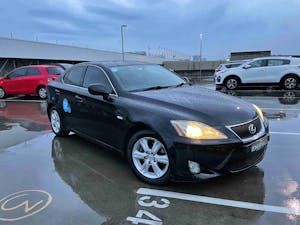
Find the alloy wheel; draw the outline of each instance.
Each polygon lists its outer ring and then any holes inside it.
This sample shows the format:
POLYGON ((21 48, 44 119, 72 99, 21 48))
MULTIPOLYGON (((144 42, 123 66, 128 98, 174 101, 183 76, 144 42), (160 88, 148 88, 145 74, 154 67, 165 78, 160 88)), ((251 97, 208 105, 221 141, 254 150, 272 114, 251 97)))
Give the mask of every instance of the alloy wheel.
POLYGON ((236 88, 237 88, 238 84, 238 81, 236 79, 232 78, 231 78, 227 80, 226 84, 227 88, 232 90, 236 88))
POLYGON ((47 97, 47 93, 46 88, 42 87, 38 89, 38 94, 40 98, 45 99, 47 97))
POLYGON ((58 112, 56 110, 52 110, 51 113, 51 125, 53 130, 56 134, 60 132, 61 126, 60 118, 58 112))
POLYGON ((288 89, 292 89, 296 88, 297 84, 297 80, 293 77, 288 77, 290 78, 285 79, 284 84, 285 88, 288 89))
POLYGON ((163 177, 167 173, 169 166, 169 158, 166 150, 164 146, 160 141, 155 138, 151 137, 143 137, 136 142, 133 147, 132 153, 132 157, 133 163, 138 172, 144 176, 151 179, 157 179, 163 177))
POLYGON ((0 99, 5 97, 5 93, 3 89, 4 88, 0 88, 0 99))

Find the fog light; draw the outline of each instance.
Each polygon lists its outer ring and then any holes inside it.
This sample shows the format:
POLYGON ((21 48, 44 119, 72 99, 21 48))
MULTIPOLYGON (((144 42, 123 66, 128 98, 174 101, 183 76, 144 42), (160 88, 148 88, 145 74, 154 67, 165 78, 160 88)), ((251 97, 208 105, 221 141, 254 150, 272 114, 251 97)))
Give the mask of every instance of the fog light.
POLYGON ((199 163, 192 161, 188 161, 188 164, 190 172, 194 174, 197 174, 201 172, 199 163))

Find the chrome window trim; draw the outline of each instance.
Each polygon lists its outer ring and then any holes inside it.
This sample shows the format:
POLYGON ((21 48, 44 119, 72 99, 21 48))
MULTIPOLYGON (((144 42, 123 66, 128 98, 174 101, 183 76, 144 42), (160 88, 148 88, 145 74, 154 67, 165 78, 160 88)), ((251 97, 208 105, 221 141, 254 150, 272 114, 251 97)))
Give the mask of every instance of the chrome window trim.
POLYGON ((238 124, 227 126, 225 127, 228 129, 240 140, 245 144, 253 141, 256 140, 265 135, 265 131, 266 131, 264 124, 258 116, 252 120, 238 124), (261 124, 261 129, 258 133, 253 136, 246 138, 240 138, 239 135, 231 128, 238 126, 244 125, 248 123, 250 123, 256 120, 256 119, 260 119, 259 120, 261 124))
MULTIPOLYGON (((100 67, 96 65, 79 65, 75 67, 83 66, 87 66, 86 67, 90 66, 95 67, 99 69, 104 73, 110 84, 115 94, 109 94, 109 96, 114 96, 118 97, 119 96, 116 90, 107 74, 103 69, 103 68, 100 67)), ((89 89, 84 87, 79 86, 66 83, 65 82, 64 80, 65 76, 67 73, 68 72, 72 71, 72 68, 68 69, 61 79, 63 84, 79 88, 85 90, 89 89)), ((85 76, 84 77, 85 79, 85 76)))

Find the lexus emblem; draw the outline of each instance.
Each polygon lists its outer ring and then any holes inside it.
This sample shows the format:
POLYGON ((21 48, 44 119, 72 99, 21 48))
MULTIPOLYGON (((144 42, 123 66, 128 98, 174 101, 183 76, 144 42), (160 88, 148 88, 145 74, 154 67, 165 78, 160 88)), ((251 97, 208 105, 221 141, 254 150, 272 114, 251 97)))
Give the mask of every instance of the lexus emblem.
POLYGON ((257 129, 255 125, 254 124, 250 124, 248 127, 249 133, 253 135, 254 134, 255 134, 257 129))

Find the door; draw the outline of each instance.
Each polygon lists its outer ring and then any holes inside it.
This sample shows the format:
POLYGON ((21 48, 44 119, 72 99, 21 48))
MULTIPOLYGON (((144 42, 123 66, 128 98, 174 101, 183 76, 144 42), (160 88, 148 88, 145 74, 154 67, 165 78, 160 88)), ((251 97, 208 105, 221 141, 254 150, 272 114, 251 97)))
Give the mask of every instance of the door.
POLYGON ((265 83, 267 79, 266 78, 267 73, 268 75, 267 64, 267 60, 257 60, 253 61, 246 65, 251 66, 249 67, 244 67, 242 72, 241 73, 241 74, 242 83, 265 83))
MULTIPOLYGON (((33 67, 29 67, 28 69, 27 67, 27 72, 25 77, 23 79, 24 90, 24 94, 36 94, 37 89, 36 91, 38 85, 43 78, 41 71, 37 68, 33 67)), ((45 83, 44 81, 43 83, 45 83)))
POLYGON ((125 123, 122 116, 122 112, 120 110, 117 105, 118 99, 114 89, 111 84, 107 75, 103 69, 99 67, 95 66, 88 66, 85 76, 83 86, 86 90, 84 98, 85 100, 84 108, 81 113, 82 128, 85 134, 112 146, 119 147, 118 138, 115 137, 120 137, 119 133, 124 132, 125 123), (88 93, 88 87, 92 84, 100 84, 106 87, 110 94, 110 100, 106 100, 101 96, 92 95, 88 93))
POLYGON ((267 64, 268 68, 268 74, 266 74, 266 78, 268 83, 278 83, 280 80, 285 71, 288 70, 289 64, 290 64, 290 60, 284 59, 269 59, 267 64))
POLYGON ((82 108, 83 104, 84 104, 83 99, 80 99, 81 93, 83 90, 83 80, 86 68, 86 66, 74 66, 69 72, 65 74, 63 79, 65 84, 62 89, 55 89, 56 95, 58 95, 60 109, 65 124, 67 125, 68 129, 77 131, 82 133, 82 129, 80 121, 82 108))
POLYGON ((24 92, 26 88, 24 84, 24 77, 25 77, 27 72, 27 68, 23 68, 15 70, 12 72, 6 77, 4 85, 3 85, 5 89, 7 94, 24 94, 24 92))

